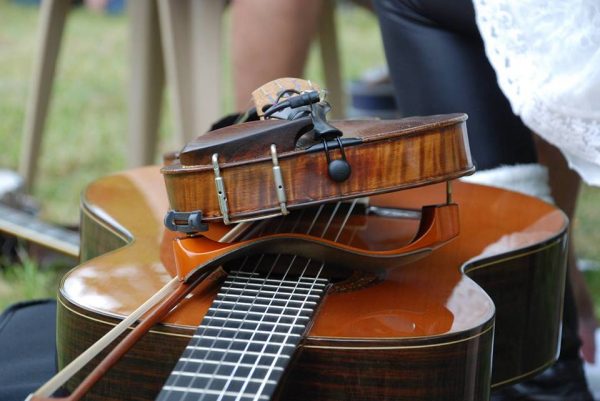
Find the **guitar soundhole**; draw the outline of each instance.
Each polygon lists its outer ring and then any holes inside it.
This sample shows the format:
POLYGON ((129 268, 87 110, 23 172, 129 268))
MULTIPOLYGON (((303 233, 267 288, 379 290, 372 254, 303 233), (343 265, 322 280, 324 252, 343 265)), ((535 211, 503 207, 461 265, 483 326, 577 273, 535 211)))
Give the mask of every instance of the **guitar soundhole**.
MULTIPOLYGON (((246 232, 243 239, 249 239, 259 237, 263 235, 289 232, 300 233, 356 246, 364 246, 358 233, 366 227, 366 209, 364 203, 352 201, 325 204, 301 209, 286 216, 278 217, 255 223, 250 230, 246 232)), ((325 265, 319 261, 293 255, 281 254, 263 254, 245 257, 225 264, 223 268, 227 271, 243 271, 280 279, 293 280, 303 277, 321 277, 327 279, 334 286, 329 290, 334 292, 349 291, 371 285, 381 279, 377 275, 364 272, 354 271, 346 266, 342 268, 331 264, 325 265)))
POLYGON ((334 283, 340 282, 347 279, 352 276, 352 271, 345 269, 331 267, 318 261, 296 256, 283 254, 279 255, 264 254, 262 255, 255 255, 233 261, 226 264, 222 267, 227 271, 239 271, 257 274, 261 276, 276 279, 295 280, 301 277, 323 277, 334 283))
POLYGON ((382 277, 362 271, 355 271, 345 268, 340 268, 330 265, 324 265, 320 262, 300 257, 289 255, 256 255, 251 257, 245 258, 227 263, 223 267, 227 272, 234 271, 240 271, 257 274, 264 277, 269 277, 275 279, 282 279, 293 281, 297 280, 301 277, 321 277, 327 279, 332 285, 329 292, 343 292, 352 291, 372 285, 380 281, 382 277))

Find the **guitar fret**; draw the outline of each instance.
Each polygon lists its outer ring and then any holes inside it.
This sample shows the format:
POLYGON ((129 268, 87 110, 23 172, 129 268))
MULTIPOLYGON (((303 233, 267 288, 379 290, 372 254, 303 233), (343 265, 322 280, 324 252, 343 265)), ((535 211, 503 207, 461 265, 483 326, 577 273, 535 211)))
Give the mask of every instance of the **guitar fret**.
POLYGON ((194 350, 199 350, 211 352, 218 352, 238 354, 245 354, 259 356, 278 357, 286 359, 290 357, 284 354, 278 353, 261 352, 255 351, 241 350, 229 349, 217 348, 198 346, 189 346, 185 349, 194 350))
MULTIPOLYGON (((285 343, 268 341, 262 341, 250 339, 236 338, 232 339, 237 343, 246 343, 260 345, 274 345, 284 347, 288 346, 292 347, 293 345, 285 343)), ((230 339, 217 336, 201 335, 193 335, 192 338, 197 339, 209 341, 212 343, 216 343, 220 341, 230 343, 230 339)), ((280 336, 284 336, 286 335, 277 333, 276 335, 280 336)))
POLYGON ((214 337, 208 338, 204 337, 200 339, 191 341, 188 347, 211 347, 223 349, 229 349, 239 351, 247 350, 251 352, 261 352, 276 353, 280 349, 293 348, 295 347, 293 338, 285 338, 286 342, 257 341, 241 340, 237 338, 230 338, 214 337))
POLYGON ((317 286, 325 286, 327 283, 327 281, 323 282, 310 279, 304 279, 297 281, 292 279, 288 280, 268 279, 264 279, 257 277, 242 277, 244 278, 234 277, 235 278, 227 277, 223 282, 224 285, 238 285, 257 284, 262 286, 267 285, 274 285, 279 286, 283 285, 290 286, 297 288, 317 286))
MULTIPOLYGON (((240 293, 246 295, 253 296, 257 297, 260 293, 260 295, 272 294, 283 299, 287 299, 286 296, 292 296, 310 298, 320 298, 320 296, 310 293, 304 294, 300 293, 279 291, 261 290, 238 289, 236 288, 227 288, 227 295, 231 295, 233 293, 240 293)), ((319 289, 311 292, 316 292, 320 293, 323 290, 319 289)))
POLYGON ((235 377, 236 381, 229 377, 219 378, 209 375, 203 376, 179 375, 173 377, 175 381, 166 384, 166 386, 176 386, 182 388, 193 388, 199 390, 218 391, 222 392, 225 387, 227 387, 226 391, 233 391, 237 393, 256 394, 260 393, 263 386, 267 386, 273 389, 276 385, 276 378, 267 383, 263 380, 258 380, 258 379, 251 381, 241 377, 235 377), (271 383, 275 380, 275 384, 271 383))
POLYGON ((228 290, 228 291, 218 295, 224 297, 234 297, 236 298, 241 296, 259 299, 281 301, 301 301, 305 300, 310 297, 319 297, 323 290, 314 290, 309 294, 274 292, 267 291, 263 292, 259 291, 239 290, 228 290))
POLYGON ((275 365, 280 366, 277 364, 287 363, 286 360, 293 351, 293 349, 290 349, 282 353, 280 350, 267 354, 264 352, 228 352, 213 350, 209 351, 205 350, 196 350, 188 348, 185 348, 181 356, 190 360, 200 361, 209 359, 216 361, 221 361, 234 363, 251 364, 257 364, 266 366, 275 365))
POLYGON ((255 323, 259 323, 262 325, 273 325, 276 327, 280 326, 291 327, 298 327, 302 328, 306 326, 304 325, 290 323, 276 322, 260 321, 256 321, 244 319, 231 318, 223 317, 205 316, 204 319, 209 321, 213 320, 226 322, 243 323, 250 324, 255 323))
MULTIPOLYGON (((211 313, 219 313, 229 315, 233 313, 241 314, 245 316, 246 315, 255 315, 263 317, 264 316, 276 318, 280 317, 284 317, 305 320, 310 318, 307 316, 290 316, 274 313, 254 311, 249 311, 223 310, 211 307, 207 310, 211 313)), ((229 316, 224 316, 227 317, 229 316)))
POLYGON ((191 377, 212 379, 219 380, 227 380, 257 383, 277 384, 277 380, 267 380, 251 378, 243 377, 231 377, 226 375, 222 375, 202 373, 195 372, 179 371, 175 370, 171 372, 172 375, 181 376, 187 376, 191 377))
MULTIPOLYGON (((308 304, 312 305, 316 305, 315 301, 291 300, 279 300, 271 298, 257 296, 239 295, 232 295, 225 294, 221 295, 218 295, 216 299, 221 300, 224 298, 231 298, 235 299, 240 298, 254 300, 252 301, 261 300, 268 301, 269 303, 276 302, 281 303, 281 302, 298 304, 303 305, 308 304)), ((268 304, 258 304, 261 305, 270 305, 268 304)))
MULTIPOLYGON (((213 329, 220 330, 236 332, 238 331, 242 332, 251 333, 266 334, 270 334, 273 332, 260 330, 256 330, 241 328, 221 327, 212 327, 213 329)), ((293 333, 290 333, 286 335, 299 337, 302 335, 293 333)), ((277 333, 280 334, 282 333, 277 333)))
POLYGON ((311 316, 327 285, 327 280, 321 279, 304 278, 297 281, 260 278, 253 274, 243 273, 231 273, 220 290, 204 317, 201 324, 183 352, 157 399, 161 401, 192 400, 197 396, 179 396, 183 393, 201 394, 204 401, 218 400, 224 401, 245 399, 264 400, 270 399, 306 328, 311 316))
POLYGON ((323 291, 326 287, 321 285, 315 284, 306 284, 297 286, 291 285, 262 284, 253 282, 241 283, 240 282, 230 283, 224 282, 222 288, 223 290, 241 289, 250 291, 271 290, 282 291, 286 290, 287 291, 309 293, 313 291, 323 291))
MULTIPOLYGON (((202 374, 226 376, 230 378, 234 377, 243 378, 253 377, 255 379, 265 379, 267 378, 275 380, 283 373, 283 369, 287 363, 273 365, 269 364, 257 364, 255 360, 251 363, 236 361, 204 360, 201 362, 196 362, 190 359, 184 359, 178 361, 173 370, 178 371, 202 374), (255 371, 253 375, 250 374, 251 371, 255 371)), ((181 383, 182 377, 170 379, 166 384, 176 384, 181 383)))
POLYGON ((231 301, 216 299, 213 301, 213 305, 228 305, 244 307, 246 306, 259 308, 264 307, 269 309, 273 308, 274 309, 287 309, 297 311, 311 311, 312 313, 313 309, 304 308, 300 307, 286 306, 273 305, 259 304, 243 302, 231 301))
POLYGON ((285 369, 282 367, 267 365, 259 365, 247 363, 234 362, 222 361, 215 361, 206 359, 202 359, 188 358, 183 357, 178 360, 183 362, 194 363, 198 363, 216 365, 220 365, 229 366, 249 368, 260 369, 273 370, 282 371, 285 369))
POLYGON ((264 324, 270 324, 275 325, 279 328, 286 326, 305 325, 308 320, 310 320, 308 316, 298 316, 280 315, 272 314, 261 317, 259 313, 241 313, 234 310, 228 313, 218 312, 211 312, 205 315, 206 322, 203 321, 203 324, 210 325, 214 327, 225 325, 232 326, 248 327, 249 325, 264 324), (220 316, 215 316, 216 313, 220 316))
MULTIPOLYGON (((240 393, 228 391, 222 392, 223 391, 204 389, 197 389, 185 387, 169 386, 164 386, 162 390, 170 391, 183 392, 190 393, 190 392, 194 393, 198 393, 218 395, 233 396, 233 397, 250 398, 255 399, 257 396, 257 394, 245 393, 240 393)), ((268 399, 271 397, 261 395, 257 397, 260 399, 268 399)))

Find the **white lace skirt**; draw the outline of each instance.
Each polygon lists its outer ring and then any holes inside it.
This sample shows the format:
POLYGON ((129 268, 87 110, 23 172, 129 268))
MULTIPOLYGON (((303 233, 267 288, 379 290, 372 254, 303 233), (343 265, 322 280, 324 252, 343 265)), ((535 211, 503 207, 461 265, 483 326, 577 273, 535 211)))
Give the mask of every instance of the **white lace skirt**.
POLYGON ((500 87, 508 98, 515 113, 519 115, 526 125, 549 142, 561 149, 572 168, 578 172, 587 183, 600 186, 600 0, 474 0, 477 23, 485 43, 486 53, 496 72, 500 87))

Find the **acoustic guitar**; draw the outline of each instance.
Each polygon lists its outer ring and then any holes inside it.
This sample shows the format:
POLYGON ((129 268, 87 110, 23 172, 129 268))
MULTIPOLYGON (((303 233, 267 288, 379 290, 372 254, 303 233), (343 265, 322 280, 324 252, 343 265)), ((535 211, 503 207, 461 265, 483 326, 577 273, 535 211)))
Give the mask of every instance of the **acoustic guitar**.
MULTIPOLYGON (((488 400, 491 389, 534 375, 552 364, 557 355, 564 287, 567 220, 561 211, 534 198, 494 188, 455 182, 453 196, 459 206, 460 234, 451 241, 406 264, 372 275, 367 268, 354 272, 292 256, 252 256, 226 262, 128 352, 88 394, 89 400, 216 399, 265 399, 266 390, 274 400, 488 400), (246 308, 248 320, 237 321, 235 307, 246 308), (218 335, 226 333, 234 340, 225 350, 218 335), (255 274, 255 266, 266 266, 271 275, 255 274)), ((178 273, 171 241, 178 235, 166 230, 162 222, 168 206, 162 178, 157 167, 147 167, 99 179, 85 190, 82 200, 81 249, 82 264, 64 277, 59 294, 57 334, 59 367, 71 361, 178 273)), ((267 228, 279 233, 277 226, 307 230, 333 227, 333 240, 381 253, 410 243, 419 230, 418 211, 425 204, 442 204, 447 200, 444 183, 372 196, 366 205, 315 206, 290 213, 275 225, 253 224, 245 236, 262 235, 267 228)), ((204 235, 216 241, 232 228, 212 221, 204 235)), ((72 389, 93 368, 94 361, 67 384, 72 389)))

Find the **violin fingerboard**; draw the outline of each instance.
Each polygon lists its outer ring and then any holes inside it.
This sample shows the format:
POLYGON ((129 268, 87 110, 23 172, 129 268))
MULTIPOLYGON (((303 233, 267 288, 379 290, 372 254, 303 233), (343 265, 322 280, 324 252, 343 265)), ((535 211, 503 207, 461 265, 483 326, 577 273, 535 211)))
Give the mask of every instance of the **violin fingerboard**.
POLYGON ((300 341, 312 316, 326 289, 328 281, 322 278, 303 277, 297 280, 288 279, 264 278, 254 274, 233 271, 224 283, 193 337, 186 348, 156 399, 160 401, 215 400, 270 400, 280 380, 300 341))

